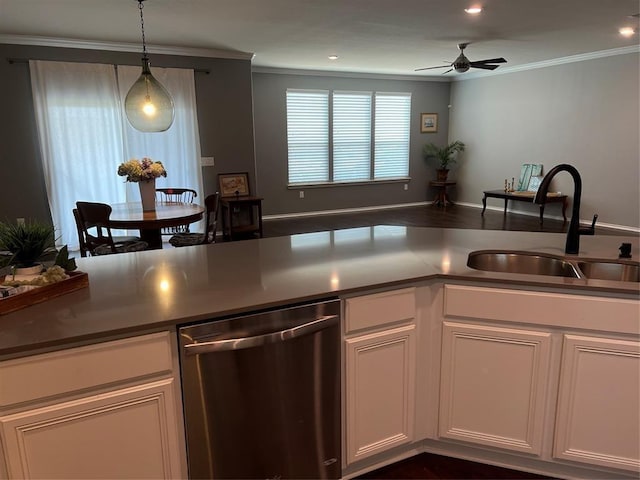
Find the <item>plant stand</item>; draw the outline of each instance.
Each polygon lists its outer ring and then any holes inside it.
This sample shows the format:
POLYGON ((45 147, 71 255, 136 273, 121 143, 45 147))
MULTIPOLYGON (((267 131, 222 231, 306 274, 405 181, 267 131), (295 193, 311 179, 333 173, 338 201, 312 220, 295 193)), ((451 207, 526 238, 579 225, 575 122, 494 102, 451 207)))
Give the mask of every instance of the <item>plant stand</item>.
POLYGON ((453 202, 451 202, 447 194, 447 187, 453 186, 457 185, 455 181, 430 181, 429 185, 436 190, 436 194, 433 201, 432 206, 445 207, 448 205, 453 205, 453 202))

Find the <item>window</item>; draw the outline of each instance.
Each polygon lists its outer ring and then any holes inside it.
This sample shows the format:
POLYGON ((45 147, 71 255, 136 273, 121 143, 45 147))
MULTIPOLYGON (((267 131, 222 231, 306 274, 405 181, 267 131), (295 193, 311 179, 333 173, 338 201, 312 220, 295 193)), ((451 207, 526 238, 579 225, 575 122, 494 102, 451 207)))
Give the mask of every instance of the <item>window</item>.
POLYGON ((287 127, 289 170, 289 184, 329 182, 329 138, 328 129, 329 95, 327 91, 301 91, 287 90, 287 127))
POLYGON ((337 182, 369 180, 371 176, 371 93, 364 93, 333 92, 333 159, 334 171, 333 180, 337 182))
POLYGON ((375 99, 376 103, 375 118, 375 164, 374 179, 406 177, 409 171, 409 143, 411 99, 410 95, 376 93, 375 99))
POLYGON ((407 93, 384 93, 335 91, 330 95, 330 91, 298 90, 289 89, 286 96, 287 106, 287 121, 289 185, 361 182, 407 177, 409 172, 409 156, 411 95, 407 93))

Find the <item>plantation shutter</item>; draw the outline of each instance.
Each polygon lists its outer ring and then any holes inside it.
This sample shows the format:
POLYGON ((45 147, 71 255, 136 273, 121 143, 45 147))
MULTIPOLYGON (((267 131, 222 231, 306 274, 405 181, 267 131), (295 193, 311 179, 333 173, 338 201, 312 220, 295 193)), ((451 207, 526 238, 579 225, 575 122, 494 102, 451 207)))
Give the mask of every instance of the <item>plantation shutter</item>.
POLYGON ((288 184, 320 183, 329 181, 329 91, 306 91, 288 89, 286 93, 288 153, 288 184))
POLYGON ((333 97, 333 181, 338 182, 371 180, 371 92, 334 92, 333 97))
POLYGON ((405 93, 375 93, 375 131, 374 162, 374 179, 395 178, 408 176, 409 170, 410 120, 411 104, 411 94, 405 93))

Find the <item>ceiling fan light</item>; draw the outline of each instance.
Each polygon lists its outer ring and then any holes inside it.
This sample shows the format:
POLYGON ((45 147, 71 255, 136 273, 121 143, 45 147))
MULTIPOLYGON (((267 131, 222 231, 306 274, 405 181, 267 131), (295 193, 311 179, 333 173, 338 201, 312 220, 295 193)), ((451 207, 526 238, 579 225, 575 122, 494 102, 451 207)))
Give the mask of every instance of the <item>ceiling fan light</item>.
POLYGON ((164 86, 154 78, 150 71, 148 59, 142 59, 142 73, 130 89, 125 98, 125 112, 130 125, 137 130, 145 132, 160 132, 168 130, 174 121, 174 104, 171 96, 164 86))
POLYGON ((471 15, 475 15, 480 14, 483 10, 483 8, 479 6, 475 6, 471 7, 464 9, 465 12, 471 15))
POLYGON ((633 36, 636 32, 636 30, 634 28, 630 27, 622 27, 624 28, 620 28, 619 31, 620 35, 627 37, 629 37, 633 36))

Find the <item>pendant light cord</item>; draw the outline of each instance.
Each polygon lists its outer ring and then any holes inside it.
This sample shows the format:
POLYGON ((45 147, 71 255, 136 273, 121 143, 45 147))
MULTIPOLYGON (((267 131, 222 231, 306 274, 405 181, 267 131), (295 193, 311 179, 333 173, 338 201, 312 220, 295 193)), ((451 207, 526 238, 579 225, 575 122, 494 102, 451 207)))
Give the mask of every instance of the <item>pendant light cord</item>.
POLYGON ((142 34, 143 54, 143 58, 145 59, 149 58, 147 56, 146 44, 144 27, 143 8, 143 1, 145 0, 138 0, 139 6, 140 16, 141 30, 142 34))

